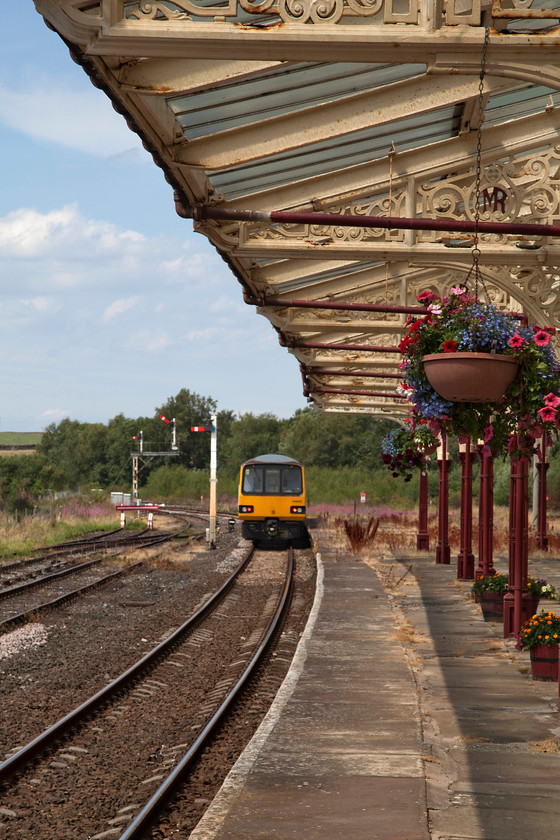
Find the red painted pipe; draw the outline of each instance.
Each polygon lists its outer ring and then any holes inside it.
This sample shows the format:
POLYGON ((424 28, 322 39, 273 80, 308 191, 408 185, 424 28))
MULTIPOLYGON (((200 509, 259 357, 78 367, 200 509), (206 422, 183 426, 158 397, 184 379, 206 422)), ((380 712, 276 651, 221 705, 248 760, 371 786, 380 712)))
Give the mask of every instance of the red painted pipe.
POLYGON ((320 388, 313 389, 313 394, 339 394, 360 396, 383 397, 389 397, 396 400, 406 401, 406 397, 391 392, 375 391, 364 391, 356 390, 320 388))
POLYGON ((176 193, 175 199, 177 212, 182 217, 200 221, 211 219, 227 221, 246 221, 260 223, 303 224, 366 228, 400 229, 481 233, 507 233, 528 236, 534 238, 542 236, 560 236, 560 225, 552 225, 532 223, 500 222, 489 222, 470 220, 381 217, 377 216, 288 211, 264 211, 226 208, 205 205, 194 207, 185 207, 176 193))
POLYGON ((402 380, 402 373, 387 373, 373 372, 336 370, 317 368, 310 370, 306 369, 305 373, 308 375, 317 376, 326 375, 353 378, 389 378, 402 380))
POLYGON ((449 479, 446 435, 442 434, 441 452, 442 456, 440 460, 438 452, 439 474, 439 492, 438 515, 438 543, 436 547, 436 564, 450 564, 450 548, 448 536, 449 500, 449 479))
MULTIPOLYGON (((340 311, 356 311, 377 312, 383 314, 393 313, 402 314, 414 314, 420 316, 428 314, 427 308, 414 306, 400 306, 376 304, 364 304, 341 301, 294 299, 250 295, 244 290, 243 297, 245 303, 263 308, 268 306, 272 307, 289 308, 322 309, 340 311)), ((504 313, 515 319, 526 322, 526 316, 520 313, 503 311, 504 313)), ((403 329, 403 325, 387 322, 387 330, 393 326, 397 330, 403 329)))
POLYGON ((482 454, 483 445, 478 445, 478 450, 480 462, 479 487, 479 556, 476 577, 496 574, 493 562, 493 486, 494 482, 493 471, 494 460, 492 455, 486 455, 482 454))
POLYGON ((461 580, 474 580, 474 557, 472 549, 472 458, 470 437, 464 438, 460 437, 459 439, 464 448, 459 453, 459 459, 461 463, 461 486, 460 509, 460 549, 457 560, 457 578, 461 580))
POLYGON ((417 550, 428 551, 430 546, 429 543, 428 520, 428 481, 427 466, 423 466, 420 474, 419 491, 418 527, 417 538, 417 550))
MULTIPOLYGON (((286 299, 264 296, 254 296, 244 293, 244 300, 247 304, 262 307, 268 306, 298 308, 321 309, 329 309, 343 311, 365 311, 369 312, 410 314, 425 315, 428 311, 425 307, 413 306, 393 306, 377 304, 365 304, 337 301, 294 299, 286 299)), ((396 328, 403 325, 396 324, 396 328)))
POLYGON ((332 344, 316 342, 309 342, 287 339, 283 336, 279 336, 280 345, 290 348, 319 349, 355 351, 387 353, 396 353, 400 354, 401 352, 397 346, 389 346, 387 347, 375 345, 341 344, 332 344))
POLYGON ((546 459, 546 435, 543 434, 540 447, 540 458, 537 463, 538 481, 538 504, 536 544, 538 549, 548 551, 549 543, 547 532, 547 473, 549 465, 546 459))

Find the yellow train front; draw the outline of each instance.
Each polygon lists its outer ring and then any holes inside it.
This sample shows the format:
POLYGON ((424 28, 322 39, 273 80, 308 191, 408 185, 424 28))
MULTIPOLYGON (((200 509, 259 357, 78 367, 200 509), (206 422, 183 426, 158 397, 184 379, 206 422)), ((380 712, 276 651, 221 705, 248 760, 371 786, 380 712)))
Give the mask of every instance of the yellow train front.
POLYGON ((257 545, 272 545, 289 544, 302 547, 307 545, 308 537, 305 523, 306 513, 305 474, 304 467, 298 461, 283 455, 268 454, 257 457, 246 462, 241 466, 239 487, 238 508, 239 517, 242 522, 242 536, 257 545))

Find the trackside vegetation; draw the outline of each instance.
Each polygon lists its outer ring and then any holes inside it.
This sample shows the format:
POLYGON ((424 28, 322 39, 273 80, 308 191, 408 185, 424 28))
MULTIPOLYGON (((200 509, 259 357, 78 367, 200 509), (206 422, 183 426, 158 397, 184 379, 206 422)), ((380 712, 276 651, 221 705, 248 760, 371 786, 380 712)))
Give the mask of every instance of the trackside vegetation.
MULTIPOLYGON (((341 504, 360 499, 360 492, 366 492, 369 505, 384 505, 403 510, 416 506, 418 490, 418 473, 409 484, 392 477, 382 462, 381 441, 397 425, 392 421, 354 415, 320 414, 311 408, 299 409, 291 418, 278 418, 271 413, 237 415, 228 410, 218 411, 214 400, 183 389, 154 410, 154 416, 127 418, 121 413, 104 424, 66 419, 46 427, 33 454, 17 454, 0 459, 0 511, 34 510, 62 492, 85 492, 93 499, 113 490, 131 491, 132 451, 138 448, 138 435, 143 432, 144 451, 169 451, 171 439, 170 428, 158 415, 176 419, 178 451, 177 457, 161 457, 142 463, 139 478, 141 495, 145 498, 176 501, 208 498, 209 434, 189 432, 192 425, 208 425, 212 414, 218 417, 218 497, 235 500, 239 465, 255 455, 271 452, 289 455, 306 464, 309 504, 341 504)), ((554 457, 557 443, 549 457, 549 508, 560 507, 560 459, 554 457)), ((509 490, 509 465, 498 461, 495 465, 495 504, 506 504, 509 490)), ((456 442, 451 440, 450 502, 458 506, 460 489, 460 470, 457 463, 456 442)), ((429 471, 430 498, 437 504, 437 463, 433 459, 429 471)), ((475 474, 474 491, 476 496, 477 483, 475 474)))

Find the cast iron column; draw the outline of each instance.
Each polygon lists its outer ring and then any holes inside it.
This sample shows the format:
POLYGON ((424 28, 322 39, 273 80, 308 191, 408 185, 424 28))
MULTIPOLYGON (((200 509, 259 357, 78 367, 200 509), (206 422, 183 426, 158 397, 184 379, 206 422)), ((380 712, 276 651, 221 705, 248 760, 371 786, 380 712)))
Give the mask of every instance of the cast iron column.
POLYGON ((479 501, 479 557, 475 575, 477 577, 496 574, 493 564, 493 456, 482 453, 483 445, 478 445, 480 468, 479 501))
POLYGON ((428 467, 425 461, 420 473, 419 492, 418 532, 417 533, 417 550, 429 550, 428 515, 428 467))
POLYGON ((532 604, 527 587, 528 571, 528 519, 529 503, 528 458, 522 458, 518 461, 511 463, 510 482, 510 541, 509 564, 509 590, 504 597, 504 637, 516 636, 522 624, 532 611, 532 604))
POLYGON ((457 562, 457 578, 463 580, 474 580, 474 556, 472 550, 472 469, 471 438, 463 435, 459 440, 459 457, 461 464, 461 491, 460 532, 460 549, 457 562))
POLYGON ((539 459, 537 463, 538 483, 538 505, 536 545, 540 550, 548 551, 547 520, 547 473, 549 465, 546 459, 546 435, 543 434, 539 450, 539 459))
POLYGON ((448 467, 446 441, 446 435, 442 433, 441 445, 438 449, 437 454, 439 466, 439 491, 438 514, 438 544, 436 548, 436 564, 450 564, 450 548, 448 540, 448 492, 449 488, 448 475, 448 467))

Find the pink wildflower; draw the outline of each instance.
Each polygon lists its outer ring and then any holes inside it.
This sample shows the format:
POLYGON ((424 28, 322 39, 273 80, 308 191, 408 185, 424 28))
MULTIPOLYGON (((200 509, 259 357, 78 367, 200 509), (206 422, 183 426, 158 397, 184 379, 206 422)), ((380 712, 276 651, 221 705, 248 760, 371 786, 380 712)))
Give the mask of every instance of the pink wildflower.
POLYGON ((555 408, 550 405, 546 405, 537 412, 541 419, 545 422, 553 422, 556 418, 558 412, 555 408))

